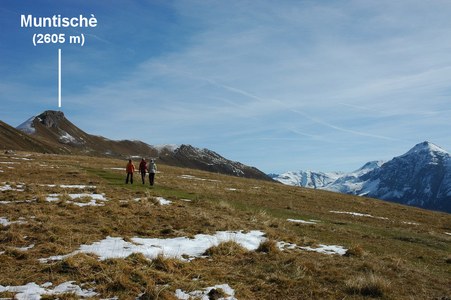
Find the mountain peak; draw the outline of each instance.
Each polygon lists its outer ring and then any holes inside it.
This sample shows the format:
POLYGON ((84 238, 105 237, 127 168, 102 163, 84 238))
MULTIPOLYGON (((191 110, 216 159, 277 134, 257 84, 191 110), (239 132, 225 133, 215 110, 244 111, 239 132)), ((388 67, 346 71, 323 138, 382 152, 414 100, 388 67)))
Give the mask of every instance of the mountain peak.
POLYGON ((442 148, 434 144, 427 141, 425 141, 416 145, 405 154, 406 155, 414 154, 427 153, 437 153, 437 152, 441 153, 448 154, 448 152, 442 148))
POLYGON ((45 111, 36 117, 39 119, 39 122, 49 128, 52 127, 58 127, 61 121, 65 119, 64 113, 62 111, 58 111, 49 110, 45 111))
MULTIPOLYGON (((416 145, 406 153, 387 162, 375 161, 367 163, 361 168, 351 173, 345 173, 334 179, 329 177, 330 180, 316 181, 312 185, 301 176, 293 176, 287 173, 271 177, 276 180, 286 184, 317 188, 337 192, 371 197, 429 209, 451 212, 451 156, 447 151, 432 143, 426 141, 416 145)), ((298 174, 308 173, 302 171, 298 174)))

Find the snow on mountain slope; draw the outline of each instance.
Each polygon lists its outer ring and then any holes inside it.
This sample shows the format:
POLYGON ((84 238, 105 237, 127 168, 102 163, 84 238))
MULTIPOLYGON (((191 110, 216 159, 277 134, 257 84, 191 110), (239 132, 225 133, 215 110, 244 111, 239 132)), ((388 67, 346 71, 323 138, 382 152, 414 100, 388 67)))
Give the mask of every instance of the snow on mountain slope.
POLYGON ((361 177, 368 173, 380 168, 384 163, 383 161, 370 161, 360 168, 352 172, 344 174, 338 178, 334 181, 323 187, 325 189, 331 191, 343 193, 354 194, 361 194, 361 190, 363 187, 364 182, 361 179, 361 177), (360 192, 354 192, 358 190, 360 192))
POLYGON ((293 172, 290 171, 279 175, 275 174, 269 175, 274 179, 278 181, 287 185, 298 186, 313 188, 317 188, 321 189, 331 183, 332 183, 343 175, 343 173, 335 172, 324 173, 324 172, 303 171, 293 172))
POLYGON ((361 185, 359 177, 379 167, 384 163, 381 161, 374 161, 367 163, 356 171, 348 173, 340 172, 325 172, 303 171, 299 171, 295 172, 291 171, 280 174, 271 174, 270 176, 275 180, 288 185, 306 187, 311 188, 324 189, 332 191, 347 193, 349 191, 355 190, 357 186, 361 185))
POLYGON ((35 132, 35 128, 33 124, 33 122, 36 117, 37 116, 33 116, 18 126, 17 127, 16 129, 20 130, 28 134, 34 134, 35 132))
MULTIPOLYGON (((343 173, 337 177, 329 176, 313 182, 305 179, 312 176, 299 176, 299 174, 331 174, 318 172, 288 172, 271 178, 283 183, 305 187, 323 189, 337 192, 371 197, 429 209, 451 212, 451 161, 450 154, 445 150, 429 142, 424 142, 416 145, 406 153, 387 162, 375 161, 365 164, 362 168, 350 173, 343 173)), ((321 177, 317 175, 313 178, 321 177)))
POLYGON ((437 146, 428 142, 424 142, 417 145, 403 155, 394 158, 379 168, 360 178, 365 182, 360 193, 364 193, 371 197, 388 200, 410 205, 431 209, 441 210, 451 212, 451 159, 449 153, 437 146))

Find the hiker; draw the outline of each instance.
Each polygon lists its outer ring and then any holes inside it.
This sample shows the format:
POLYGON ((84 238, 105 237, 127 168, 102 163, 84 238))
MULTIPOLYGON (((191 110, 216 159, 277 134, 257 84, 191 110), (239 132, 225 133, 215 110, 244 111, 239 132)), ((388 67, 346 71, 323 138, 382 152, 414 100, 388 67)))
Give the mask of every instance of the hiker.
POLYGON ((139 171, 141 175, 142 180, 142 184, 145 184, 145 179, 147 167, 147 163, 143 157, 139 165, 139 171))
POLYGON ((149 180, 151 186, 155 185, 154 184, 155 174, 157 170, 157 167, 155 163, 154 159, 151 159, 150 163, 148 164, 149 180))
POLYGON ((129 159, 129 161, 127 165, 126 166, 127 177, 126 178, 126 184, 128 184, 130 178, 130 183, 133 184, 133 174, 135 170, 135 168, 134 164, 133 164, 131 159, 129 159))

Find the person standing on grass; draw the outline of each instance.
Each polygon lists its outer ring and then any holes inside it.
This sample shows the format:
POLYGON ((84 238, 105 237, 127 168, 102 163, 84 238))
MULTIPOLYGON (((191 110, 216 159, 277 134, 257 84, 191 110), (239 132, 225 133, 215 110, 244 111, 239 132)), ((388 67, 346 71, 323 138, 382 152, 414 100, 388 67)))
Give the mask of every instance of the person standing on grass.
POLYGON ((149 180, 151 186, 155 185, 154 184, 155 174, 157 171, 157 167, 154 160, 155 159, 151 159, 150 163, 148 164, 149 180))
POLYGON ((147 167, 147 163, 143 157, 139 165, 139 171, 141 175, 142 180, 142 184, 145 184, 145 179, 147 167))
POLYGON ((130 178, 130 183, 133 184, 133 174, 135 170, 135 168, 134 164, 133 164, 131 159, 129 159, 129 161, 127 165, 126 166, 127 177, 126 178, 126 184, 128 184, 130 178))

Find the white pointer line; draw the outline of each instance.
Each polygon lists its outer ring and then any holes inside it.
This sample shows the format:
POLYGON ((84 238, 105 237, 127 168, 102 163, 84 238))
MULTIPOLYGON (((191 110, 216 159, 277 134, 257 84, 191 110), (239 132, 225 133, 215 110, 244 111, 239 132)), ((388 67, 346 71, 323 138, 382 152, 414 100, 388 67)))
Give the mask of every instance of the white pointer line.
POLYGON ((58 49, 58 106, 60 109, 62 105, 61 104, 61 49, 58 49))

